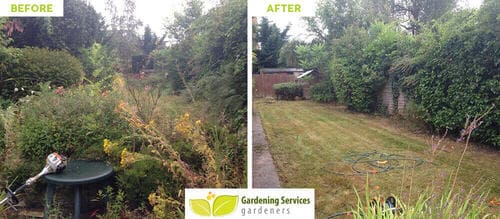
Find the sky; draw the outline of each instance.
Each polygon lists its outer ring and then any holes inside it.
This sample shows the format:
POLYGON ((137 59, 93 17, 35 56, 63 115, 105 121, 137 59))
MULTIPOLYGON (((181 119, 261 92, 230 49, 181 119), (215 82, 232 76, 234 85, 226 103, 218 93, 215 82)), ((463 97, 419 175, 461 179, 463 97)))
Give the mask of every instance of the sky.
MULTIPOLYGON (((279 28, 283 30, 286 26, 290 24, 290 29, 288 33, 290 39, 295 39, 304 41, 309 42, 314 38, 307 32, 306 27, 306 23, 299 17, 269 17, 269 20, 275 23, 279 28)), ((483 1, 484 0, 459 0, 457 4, 458 8, 479 8, 483 1)))
MULTIPOLYGON (((185 4, 185 0, 136 0, 136 17, 144 23, 142 29, 147 25, 151 26, 152 31, 161 36, 164 31, 162 26, 167 22, 172 22, 174 14, 174 12, 182 12, 184 8, 185 4)), ((105 9, 105 0, 87 0, 96 10, 99 13, 105 17, 107 16, 105 9)), ((204 3, 205 11, 208 11, 208 9, 213 7, 217 4, 218 0, 205 0, 204 3)), ((123 0, 113 0, 117 4, 123 4, 123 0)), ((118 5, 117 8, 121 8, 118 5)))
MULTIPOLYGON (((164 31, 162 26, 167 22, 172 22, 174 13, 175 11, 182 12, 185 5, 185 0, 136 0, 136 17, 142 21, 144 26, 149 25, 156 34, 161 36, 164 31)), ((291 39, 300 39, 309 41, 313 38, 307 32, 305 28, 305 24, 300 17, 293 17, 288 16, 284 17, 270 17, 270 20, 278 25, 282 30, 289 24, 291 24, 291 28, 289 31, 289 35, 291 39)), ((458 7, 471 8, 478 8, 484 0, 459 0, 458 7)), ((86 0, 100 13, 106 17, 107 14, 105 10, 105 0, 86 0)), ((204 0, 205 11, 215 6, 219 0, 204 0)), ((113 0, 118 4, 122 3, 124 0, 113 0)), ((252 2, 256 0, 248 0, 252 2)))

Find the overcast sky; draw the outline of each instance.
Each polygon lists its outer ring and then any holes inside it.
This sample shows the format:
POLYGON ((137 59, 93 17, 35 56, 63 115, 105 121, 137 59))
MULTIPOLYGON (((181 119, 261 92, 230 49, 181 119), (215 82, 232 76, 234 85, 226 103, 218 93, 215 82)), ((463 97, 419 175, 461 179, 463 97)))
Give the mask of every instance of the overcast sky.
MULTIPOLYGON (((163 26, 166 20, 171 23, 175 11, 182 12, 184 8, 185 4, 185 0, 136 0, 136 17, 142 21, 144 26, 140 29, 142 29, 148 24, 157 35, 161 35, 163 32, 163 26)), ((95 9, 105 17, 107 16, 105 9, 105 0, 87 0, 95 9)), ((217 4, 218 0, 204 0, 204 7, 206 12, 208 9, 213 7, 217 4)), ((123 0, 113 0, 117 4, 123 4, 123 0)), ((117 6, 118 9, 122 6, 117 6)), ((142 30, 139 32, 142 33, 142 30)))
MULTIPOLYGON (((185 0, 136 0, 136 17, 140 19, 143 23, 145 25, 149 24, 153 31, 159 35, 163 34, 163 25, 167 22, 172 22, 173 15, 175 11, 181 12, 185 5, 185 0)), ((292 24, 289 33, 290 39, 301 39, 305 40, 312 39, 306 31, 305 28, 305 23, 298 17, 285 16, 287 17, 270 17, 270 20, 277 24, 281 29, 285 28, 287 24, 292 24)), ((106 17, 107 15, 105 8, 105 0, 86 0, 92 4, 97 11, 106 17)), ((459 0, 459 7, 476 8, 480 6, 483 0, 459 0)), ((219 0, 204 0, 205 11, 215 6, 219 0)), ((113 0, 118 4, 122 4, 124 0, 113 0)), ((256 0, 248 0, 252 2, 256 0)))
MULTIPOLYGON (((290 29, 288 33, 290 39, 297 39, 306 41, 310 41, 314 38, 307 32, 305 22, 299 17, 268 17, 272 22, 276 23, 279 28, 283 30, 286 26, 290 24, 290 29)), ((483 1, 484 0, 459 0, 458 5, 459 8, 479 8, 483 1)))

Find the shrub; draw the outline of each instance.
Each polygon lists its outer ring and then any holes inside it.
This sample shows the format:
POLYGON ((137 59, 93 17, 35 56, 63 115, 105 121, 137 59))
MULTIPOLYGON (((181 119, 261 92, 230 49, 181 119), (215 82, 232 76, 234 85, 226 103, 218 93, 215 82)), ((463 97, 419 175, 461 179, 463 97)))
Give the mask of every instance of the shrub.
POLYGON ((368 30, 357 27, 351 27, 346 30, 345 35, 340 38, 334 45, 334 55, 330 67, 330 75, 339 102, 346 104, 351 110, 368 113, 373 112, 377 109, 377 94, 383 87, 384 83, 388 77, 388 72, 393 62, 399 57, 407 53, 407 46, 410 40, 400 32, 397 32, 392 24, 374 23, 368 30))
POLYGON ((82 49, 80 59, 82 62, 85 72, 85 78, 92 82, 97 82, 103 84, 103 86, 110 85, 113 78, 112 76, 115 74, 118 67, 118 61, 115 54, 110 51, 110 49, 98 43, 94 43, 90 48, 82 49))
POLYGON ((114 111, 117 101, 113 92, 109 94, 100 90, 93 86, 89 86, 66 90, 59 88, 56 91, 49 89, 46 84, 39 96, 35 96, 28 102, 21 106, 21 121, 19 139, 19 145, 23 156, 29 160, 43 160, 47 154, 55 151, 74 158, 91 158, 95 159, 102 158, 102 142, 104 138, 112 139, 116 139, 129 133, 128 125, 114 111))
POLYGON ((317 102, 321 102, 326 103, 335 101, 335 94, 332 82, 328 80, 317 83, 311 86, 310 91, 309 90, 310 99, 317 102))
POLYGON ((294 100, 296 96, 297 97, 303 97, 303 91, 302 84, 293 82, 289 82, 285 83, 273 84, 273 89, 277 98, 277 99, 290 100, 294 100))
POLYGON ((22 49, 15 49, 11 50, 13 58, 7 63, 2 63, 7 67, 3 73, 6 80, 0 81, 1 95, 5 98, 9 98, 16 99, 20 97, 25 96, 32 90, 38 90, 38 84, 45 82, 50 82, 55 86, 63 86, 67 87, 81 82, 84 72, 82 65, 75 57, 71 56, 68 52, 64 51, 49 50, 44 48, 24 48, 22 49))
POLYGON ((149 194, 154 193, 159 185, 169 189, 168 193, 172 195, 176 193, 180 187, 166 170, 162 166, 161 162, 159 160, 151 158, 144 158, 146 159, 139 160, 131 164, 124 170, 119 173, 117 178, 119 187, 124 193, 129 206, 133 208, 136 208, 142 204, 147 203, 149 194))

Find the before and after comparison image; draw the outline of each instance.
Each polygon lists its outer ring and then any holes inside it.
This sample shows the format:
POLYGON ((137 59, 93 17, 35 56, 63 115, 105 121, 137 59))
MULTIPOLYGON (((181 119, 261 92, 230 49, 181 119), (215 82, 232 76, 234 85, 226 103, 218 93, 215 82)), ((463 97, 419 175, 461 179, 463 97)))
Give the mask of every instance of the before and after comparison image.
POLYGON ((104 219, 167 218, 207 219, 258 218, 287 219, 378 218, 427 219, 500 218, 500 0, 141 0, 0 0, 0 218, 95 218, 104 219))

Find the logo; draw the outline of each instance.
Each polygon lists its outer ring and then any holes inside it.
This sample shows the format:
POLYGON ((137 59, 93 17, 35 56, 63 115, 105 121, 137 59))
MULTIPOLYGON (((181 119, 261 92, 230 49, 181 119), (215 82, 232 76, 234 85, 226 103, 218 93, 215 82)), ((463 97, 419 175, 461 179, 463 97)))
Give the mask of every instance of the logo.
POLYGON ((213 192, 209 192, 206 199, 189 199, 189 203, 191 211, 196 214, 200 216, 225 216, 233 213, 237 206, 238 200, 238 196, 223 195, 217 196, 213 192))
POLYGON ((64 0, 0 0, 0 16, 17 17, 64 17, 64 0))
POLYGON ((215 189, 217 188, 203 189, 185 189, 185 219, 207 219, 216 218, 247 219, 260 219, 264 218, 281 219, 299 218, 304 219, 314 218, 315 214, 314 209, 314 189, 215 189))

